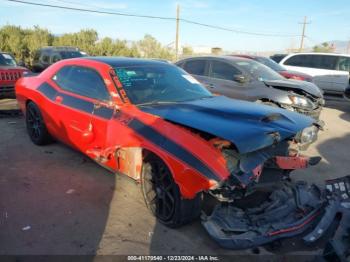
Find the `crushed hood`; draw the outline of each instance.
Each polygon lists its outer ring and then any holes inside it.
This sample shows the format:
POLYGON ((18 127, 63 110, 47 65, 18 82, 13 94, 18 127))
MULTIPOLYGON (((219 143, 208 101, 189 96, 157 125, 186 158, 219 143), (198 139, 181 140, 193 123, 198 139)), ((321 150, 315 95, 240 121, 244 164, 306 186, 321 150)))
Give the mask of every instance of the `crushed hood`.
POLYGON ((279 88, 277 87, 280 87, 292 90, 290 91, 297 90, 301 90, 314 96, 318 98, 320 98, 323 96, 323 92, 314 84, 306 81, 295 80, 291 79, 283 79, 279 80, 272 80, 270 81, 264 80, 264 82, 267 86, 279 88))
POLYGON ((272 133, 278 132, 282 140, 293 136, 304 128, 310 126, 314 122, 312 118, 293 112, 282 109, 244 101, 232 99, 222 96, 216 96, 214 97, 184 102, 164 104, 158 104, 139 106, 140 110, 160 117, 166 120, 199 130, 230 141, 235 144, 240 153, 252 152, 273 144, 275 140, 272 133))

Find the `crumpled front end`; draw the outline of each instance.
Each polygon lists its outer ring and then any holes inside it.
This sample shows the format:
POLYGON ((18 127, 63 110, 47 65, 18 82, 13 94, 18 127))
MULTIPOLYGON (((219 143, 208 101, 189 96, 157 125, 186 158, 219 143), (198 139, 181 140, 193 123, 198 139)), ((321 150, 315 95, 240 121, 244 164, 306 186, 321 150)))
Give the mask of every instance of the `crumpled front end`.
POLYGON ((232 249, 243 249, 255 247, 272 242, 278 239, 292 237, 308 231, 310 232, 302 238, 305 244, 313 243, 322 237, 336 219, 336 216, 340 214, 341 219, 332 238, 328 240, 324 250, 323 256, 331 261, 348 261, 350 253, 350 176, 326 181, 326 188, 321 188, 314 185, 308 185, 304 182, 291 183, 287 182, 282 183, 277 190, 273 190, 271 194, 265 201, 254 207, 250 207, 246 208, 238 207, 233 203, 222 203, 217 205, 211 215, 202 215, 202 224, 212 238, 222 247, 232 249))

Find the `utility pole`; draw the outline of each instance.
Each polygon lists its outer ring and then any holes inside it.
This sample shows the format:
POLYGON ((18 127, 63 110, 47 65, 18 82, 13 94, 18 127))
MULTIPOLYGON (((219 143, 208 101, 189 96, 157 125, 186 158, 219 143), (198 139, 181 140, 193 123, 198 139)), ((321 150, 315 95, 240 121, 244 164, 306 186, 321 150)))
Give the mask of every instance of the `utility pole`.
POLYGON ((307 22, 307 18, 308 17, 304 16, 304 21, 301 23, 299 24, 303 24, 301 39, 300 48, 299 47, 299 51, 300 53, 303 49, 305 34, 306 24, 310 24, 310 22, 307 22))
POLYGON ((180 8, 179 4, 177 4, 176 17, 176 31, 175 48, 175 56, 176 60, 178 60, 178 56, 179 42, 179 22, 180 8))
POLYGON ((346 51, 347 55, 348 54, 350 50, 350 41, 349 39, 346 51))

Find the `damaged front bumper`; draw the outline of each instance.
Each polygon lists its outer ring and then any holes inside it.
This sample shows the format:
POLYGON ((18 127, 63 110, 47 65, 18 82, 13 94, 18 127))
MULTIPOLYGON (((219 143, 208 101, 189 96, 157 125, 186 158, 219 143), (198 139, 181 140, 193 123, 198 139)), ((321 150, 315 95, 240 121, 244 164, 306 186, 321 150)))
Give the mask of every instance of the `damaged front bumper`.
POLYGON ((241 209, 234 206, 234 203, 226 203, 217 205, 213 212, 210 216, 202 215, 202 224, 212 238, 222 247, 232 249, 243 249, 250 248, 269 243, 275 240, 295 236, 303 233, 308 229, 313 231, 305 236, 304 240, 306 244, 314 242, 322 236, 330 226, 334 220, 335 216, 340 213, 342 214, 342 219, 335 234, 333 239, 329 240, 325 249, 324 256, 335 257, 340 261, 346 261, 346 257, 350 255, 350 176, 340 178, 326 182, 326 189, 321 189, 314 185, 309 186, 304 182, 294 183, 283 183, 279 189, 272 192, 270 196, 267 200, 257 207, 241 209))

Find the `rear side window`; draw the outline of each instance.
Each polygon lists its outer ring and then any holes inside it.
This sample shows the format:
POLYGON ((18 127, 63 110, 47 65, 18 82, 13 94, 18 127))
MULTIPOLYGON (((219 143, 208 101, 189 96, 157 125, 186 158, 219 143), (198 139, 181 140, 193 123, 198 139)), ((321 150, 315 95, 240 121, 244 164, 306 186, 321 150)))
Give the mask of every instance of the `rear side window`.
POLYGON ((285 65, 304 67, 307 67, 321 69, 335 70, 335 68, 337 60, 337 56, 310 54, 306 55, 296 55, 291 57, 284 62, 285 65))
POLYGON ((51 60, 52 58, 52 63, 56 63, 58 61, 62 59, 60 55, 57 53, 55 53, 53 54, 51 60))
POLYGON ((76 66, 66 66, 61 69, 53 76, 53 80, 64 90, 84 96, 104 101, 110 100, 110 96, 102 79, 98 72, 92 69, 84 67, 76 66))
POLYGON ((242 74, 240 71, 233 66, 224 62, 216 61, 212 61, 211 66, 212 64, 211 70, 211 72, 210 76, 214 78, 222 79, 227 80, 233 80, 234 75, 237 75, 242 74))
POLYGON ((184 70, 191 74, 198 75, 205 75, 206 60, 192 60, 185 62, 184 70))
POLYGON ((43 63, 49 63, 50 61, 50 57, 48 53, 45 53, 43 54, 41 59, 43 63))
POLYGON ((342 71, 346 71, 350 72, 350 57, 339 57, 338 62, 336 69, 342 71))

